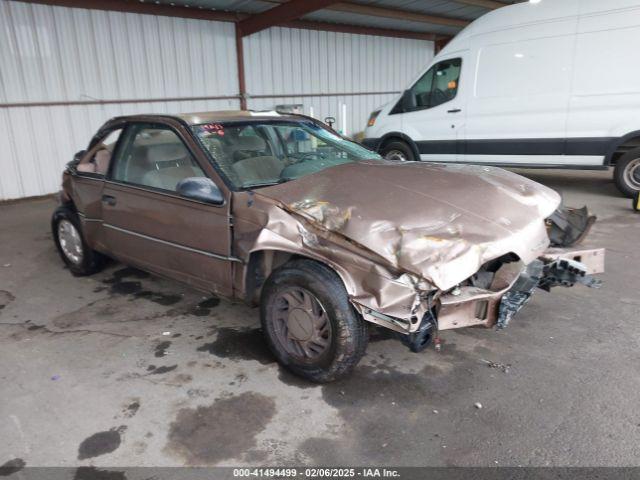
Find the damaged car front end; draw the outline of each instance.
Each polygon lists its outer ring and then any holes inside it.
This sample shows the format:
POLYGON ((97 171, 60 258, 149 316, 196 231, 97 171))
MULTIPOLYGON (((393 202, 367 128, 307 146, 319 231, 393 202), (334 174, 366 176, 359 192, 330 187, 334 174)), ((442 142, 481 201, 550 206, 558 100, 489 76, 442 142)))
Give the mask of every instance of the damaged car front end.
MULTIPOLYGON (((496 168, 469 166, 451 166, 411 163, 399 165, 376 161, 344 165, 288 183, 237 195, 234 205, 238 220, 235 233, 241 256, 257 252, 281 252, 313 258, 328 265, 337 272, 344 283, 352 306, 366 320, 398 332, 400 339, 414 351, 423 350, 443 330, 473 326, 504 328, 529 299, 535 290, 579 284, 597 288, 600 283, 591 276, 604 270, 604 249, 576 249, 574 245, 585 237, 594 220, 586 211, 560 208, 560 198, 555 192, 517 175, 496 168)), ((271 264, 258 275, 265 279, 277 264, 271 264)), ((256 272, 246 273, 242 277, 254 277, 256 272)))

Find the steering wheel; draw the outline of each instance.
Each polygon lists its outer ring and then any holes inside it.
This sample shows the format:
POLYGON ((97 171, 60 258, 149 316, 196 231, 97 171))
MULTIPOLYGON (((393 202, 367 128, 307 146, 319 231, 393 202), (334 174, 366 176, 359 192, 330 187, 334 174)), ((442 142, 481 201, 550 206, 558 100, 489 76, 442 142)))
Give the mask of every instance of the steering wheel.
POLYGON ((449 100, 448 96, 443 90, 439 89, 434 89, 432 93, 432 97, 431 99, 432 105, 439 105, 449 100))

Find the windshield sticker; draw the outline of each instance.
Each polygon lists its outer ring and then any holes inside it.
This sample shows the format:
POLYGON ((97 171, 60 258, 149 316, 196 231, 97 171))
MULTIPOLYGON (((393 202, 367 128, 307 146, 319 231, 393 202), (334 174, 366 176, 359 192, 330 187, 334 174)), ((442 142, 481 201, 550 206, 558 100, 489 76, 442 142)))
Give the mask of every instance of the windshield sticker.
POLYGON ((224 136, 224 134, 225 134, 223 125, 222 125, 218 123, 210 123, 212 124, 208 124, 202 125, 202 129, 206 132, 210 134, 216 134, 220 136, 224 136))

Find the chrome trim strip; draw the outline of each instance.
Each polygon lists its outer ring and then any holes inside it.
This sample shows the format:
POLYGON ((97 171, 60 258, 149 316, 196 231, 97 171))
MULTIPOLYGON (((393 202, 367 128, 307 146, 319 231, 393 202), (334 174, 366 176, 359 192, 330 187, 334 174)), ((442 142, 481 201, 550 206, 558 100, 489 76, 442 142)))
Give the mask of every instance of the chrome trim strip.
POLYGON ((88 222, 97 222, 102 223, 103 221, 102 219, 92 218, 88 218, 84 213, 78 212, 77 213, 79 217, 81 217, 82 220, 88 222))
POLYGON ((152 237, 115 226, 107 223, 103 223, 103 226, 120 232, 148 240, 153 241, 169 246, 181 249, 187 251, 222 260, 226 260, 236 262, 243 263, 241 259, 234 257, 220 255, 209 252, 196 249, 182 245, 152 237))

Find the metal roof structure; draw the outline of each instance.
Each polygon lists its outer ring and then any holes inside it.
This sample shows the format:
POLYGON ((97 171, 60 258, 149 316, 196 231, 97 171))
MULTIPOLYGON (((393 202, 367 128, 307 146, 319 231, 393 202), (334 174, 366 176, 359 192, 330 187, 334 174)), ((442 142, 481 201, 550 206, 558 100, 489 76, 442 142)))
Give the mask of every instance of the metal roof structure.
MULTIPOLYGON (((299 20, 349 26, 353 26, 431 34, 448 37, 453 36, 461 30, 465 24, 494 9, 514 3, 521 0, 352 0, 341 2, 326 2, 326 7, 313 0, 302 0, 312 11, 298 17, 299 20)), ((260 15, 280 5, 297 3, 296 1, 276 0, 160 0, 158 3, 194 8, 212 10, 239 14, 260 15)))
POLYGON ((238 25, 240 36, 247 36, 272 26, 283 26, 297 28, 422 39, 446 42, 470 22, 490 11, 523 0, 349 0, 343 1, 321 0, 26 0, 36 3, 95 9, 144 13, 167 16, 208 19, 234 22, 238 25))

